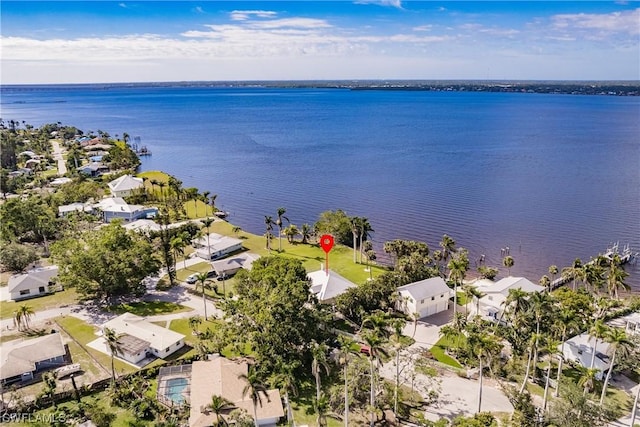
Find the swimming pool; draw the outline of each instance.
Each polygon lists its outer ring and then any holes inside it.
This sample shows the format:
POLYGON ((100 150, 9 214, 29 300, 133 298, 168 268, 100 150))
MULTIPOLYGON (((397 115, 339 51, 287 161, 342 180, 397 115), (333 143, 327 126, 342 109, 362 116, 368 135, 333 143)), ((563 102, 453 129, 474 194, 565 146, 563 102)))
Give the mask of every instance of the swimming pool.
POLYGON ((183 392, 188 385, 189 382, 187 378, 171 378, 166 380, 165 396, 170 399, 177 404, 181 404, 185 402, 185 398, 183 392))

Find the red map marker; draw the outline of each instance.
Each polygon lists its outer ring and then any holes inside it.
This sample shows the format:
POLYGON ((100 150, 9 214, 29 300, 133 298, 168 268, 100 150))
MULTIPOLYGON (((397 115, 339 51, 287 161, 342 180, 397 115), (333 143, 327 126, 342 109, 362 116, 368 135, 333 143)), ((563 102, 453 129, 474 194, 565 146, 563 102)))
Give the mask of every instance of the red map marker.
POLYGON ((325 269, 326 274, 328 275, 329 269, 329 253, 333 247, 334 245, 334 239, 332 235, 331 235, 326 234, 321 236, 320 240, 320 244, 321 248, 325 251, 326 254, 325 269))

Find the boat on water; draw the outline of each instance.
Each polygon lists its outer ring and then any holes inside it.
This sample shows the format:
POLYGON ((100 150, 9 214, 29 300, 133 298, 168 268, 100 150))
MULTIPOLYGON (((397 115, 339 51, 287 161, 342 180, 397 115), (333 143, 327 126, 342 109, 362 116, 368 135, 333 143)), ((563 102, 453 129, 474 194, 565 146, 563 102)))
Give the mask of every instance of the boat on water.
POLYGON ((217 211, 213 214, 217 217, 220 218, 225 218, 229 216, 229 212, 223 211, 217 211))
POLYGON ((152 154, 150 150, 146 147, 148 146, 143 146, 136 150, 135 149, 136 154, 140 156, 149 156, 152 154))

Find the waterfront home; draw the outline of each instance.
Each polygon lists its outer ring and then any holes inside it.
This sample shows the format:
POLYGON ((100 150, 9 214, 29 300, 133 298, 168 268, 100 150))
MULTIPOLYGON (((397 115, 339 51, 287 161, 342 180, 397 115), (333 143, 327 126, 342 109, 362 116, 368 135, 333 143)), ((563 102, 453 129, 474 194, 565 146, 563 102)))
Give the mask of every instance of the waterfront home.
POLYGON ((122 225, 125 229, 147 234, 151 232, 157 232, 161 231, 161 226, 154 221, 149 219, 139 219, 132 222, 124 224, 122 225))
POLYGON ((35 374, 45 370, 59 367, 66 364, 65 357, 67 353, 66 348, 59 333, 53 333, 40 337, 31 339, 10 341, 3 343, 0 347, 0 378, 2 385, 18 382, 27 382, 33 380, 35 374))
MULTIPOLYGON (((593 357, 595 339, 596 338, 584 332, 583 334, 575 336, 565 341, 563 352, 564 359, 582 366, 586 368, 590 368, 592 359, 594 360, 594 368, 598 370, 595 376, 597 380, 602 380, 608 369, 610 364, 610 359, 608 355, 610 351, 610 345, 601 339, 597 340, 595 359, 593 357)), ((558 345, 558 349, 562 349, 562 345, 558 345)))
POLYGON ((90 214, 94 214, 94 209, 92 205, 87 203, 71 203, 71 204, 59 206, 58 209, 58 213, 60 217, 64 217, 71 213, 76 212, 84 212, 90 214))
POLYGON ((11 276, 8 281, 8 290, 11 300, 17 301, 24 299, 37 297, 46 295, 54 291, 55 282, 53 280, 58 274, 59 270, 57 266, 48 266, 31 270, 21 274, 11 276))
POLYGON ((400 297, 398 301, 397 309, 412 317, 416 312, 419 318, 429 316, 449 309, 449 299, 453 296, 453 292, 441 277, 434 277, 409 284, 397 288, 400 297))
POLYGON ((119 219, 126 223, 132 222, 139 219, 143 219, 155 217, 158 213, 158 209, 154 207, 147 207, 140 205, 129 205, 120 197, 110 197, 102 199, 102 200, 93 206, 93 207, 99 209, 102 214, 103 221, 108 223, 114 220, 119 219))
POLYGON ((308 273, 307 276, 311 281, 311 293, 315 294, 319 302, 328 303, 334 302, 337 297, 348 290, 349 288, 356 287, 357 285, 330 269, 327 271, 323 269, 322 269, 308 273))
POLYGON ((640 312, 635 312, 611 320, 608 323, 610 326, 619 328, 624 329, 627 335, 631 336, 638 335, 640 336, 640 312))
MULTIPOLYGON (((216 414, 206 407, 211 403, 211 396, 216 395, 222 397, 227 400, 236 408, 245 410, 253 419, 254 415, 254 407, 250 395, 243 392, 248 382, 241 376, 248 374, 248 362, 231 360, 218 356, 213 356, 210 360, 193 362, 191 370, 190 395, 190 406, 189 427, 202 427, 215 425, 216 414)), ((277 389, 271 389, 266 392, 266 397, 262 396, 262 404, 258 404, 256 408, 257 419, 255 421, 257 426, 275 426, 280 418, 284 416, 284 410, 280 394, 277 389)), ((226 418, 228 413, 220 415, 226 418)))
POLYGON ((216 273, 218 277, 231 276, 241 269, 251 270, 253 262, 260 257, 258 254, 247 252, 231 256, 221 260, 215 261, 211 263, 212 268, 216 273))
POLYGON ((546 291, 544 287, 533 283, 526 278, 509 276, 496 282, 486 279, 481 279, 476 281, 471 285, 484 294, 476 303, 470 305, 470 312, 479 315, 487 320, 498 321, 502 321, 505 307, 504 303, 509 294, 509 290, 514 289, 518 289, 529 293, 546 291))
POLYGON ((222 258, 226 255, 242 249, 243 240, 227 236, 223 236, 215 233, 212 233, 207 236, 202 237, 194 241, 193 245, 197 248, 196 253, 198 257, 211 260, 222 258))
POLYGON ((124 175, 108 183, 108 186, 111 192, 114 197, 126 197, 131 195, 137 190, 143 188, 144 184, 143 179, 141 178, 134 177, 130 175, 124 175))
POLYGON ((133 364, 138 364, 145 359, 154 357, 165 358, 183 347, 185 343, 184 340, 185 336, 181 334, 171 330, 146 321, 144 318, 127 312, 105 323, 102 327, 102 332, 106 328, 113 329, 118 336, 118 339, 122 352, 116 355, 133 364))

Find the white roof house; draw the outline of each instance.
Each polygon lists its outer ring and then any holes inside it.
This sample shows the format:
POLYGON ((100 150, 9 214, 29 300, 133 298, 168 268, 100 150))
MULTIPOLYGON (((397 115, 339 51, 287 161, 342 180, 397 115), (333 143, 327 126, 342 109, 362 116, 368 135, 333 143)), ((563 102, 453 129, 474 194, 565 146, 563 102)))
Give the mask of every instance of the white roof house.
MULTIPOLYGON (((245 410, 253 418, 253 403, 248 394, 242 393, 247 382, 241 377, 248 374, 248 364, 243 361, 235 361, 220 357, 216 357, 212 360, 193 362, 192 366, 189 403, 190 407, 189 427, 202 427, 214 425, 216 415, 205 407, 211 403, 211 396, 218 395, 229 401, 234 407, 245 410)), ((262 404, 256 406, 257 426, 275 426, 278 420, 285 415, 280 394, 277 389, 267 390, 267 399, 262 395, 262 404)))
MULTIPOLYGON (((485 279, 478 280, 472 284, 485 295, 479 300, 479 313, 475 313, 492 320, 500 320, 504 311, 504 303, 509 294, 509 289, 519 289, 528 293, 545 291, 544 287, 533 283, 527 279, 522 277, 512 277, 510 276, 495 282, 485 279)), ((470 308, 472 312, 475 312, 476 308, 474 303, 470 308)))
POLYGON ((111 197, 105 198, 93 206, 101 211, 104 222, 110 222, 116 219, 121 219, 125 222, 132 222, 136 220, 155 216, 157 213, 157 208, 151 207, 147 207, 140 205, 129 205, 122 197, 111 197))
POLYGON ((58 207, 58 212, 61 217, 63 217, 70 213, 74 212, 78 212, 93 213, 94 209, 92 205, 83 203, 75 202, 77 203, 73 203, 66 205, 62 205, 58 207))
POLYGON ((2 344, 0 354, 0 380, 4 383, 8 383, 23 380, 29 380, 33 378, 33 373, 41 370, 60 366, 65 364, 64 357, 66 354, 66 350, 59 333, 55 333, 32 339, 10 341, 2 344))
POLYGON ((106 328, 113 329, 119 335, 125 334, 137 338, 136 344, 142 341, 149 343, 149 352, 157 357, 163 358, 171 354, 184 346, 184 335, 171 330, 146 321, 144 318, 131 313, 125 313, 107 322, 103 325, 102 329, 106 328))
POLYGON ((640 335, 640 312, 634 312, 624 316, 618 317, 608 322, 607 321, 608 325, 619 328, 624 329, 627 335, 640 335))
POLYGON ((45 295, 51 292, 50 288, 53 278, 58 275, 59 270, 57 266, 48 266, 30 270, 25 273, 11 276, 8 281, 8 290, 12 301, 45 295))
POLYGON ((157 232, 161 230, 161 226, 154 221, 149 219, 139 219, 132 222, 122 225, 126 229, 146 233, 153 232, 157 232))
POLYGON ((334 300, 338 296, 347 291, 350 288, 358 286, 329 268, 328 272, 322 269, 307 274, 312 283, 310 291, 317 296, 318 301, 323 302, 329 302, 334 300))
POLYGON ((250 271, 254 261, 261 257, 257 254, 247 252, 235 255, 234 255, 221 260, 215 261, 211 263, 212 268, 216 273, 218 275, 224 274, 229 275, 233 274, 242 268, 250 271))
POLYGON ((111 192, 114 197, 126 197, 132 194, 134 190, 144 187, 144 182, 142 178, 138 178, 130 175, 124 175, 108 183, 108 186, 111 192))
MULTIPOLYGON (((595 338, 587 333, 575 336, 566 341, 564 346, 563 355, 565 359, 579 364, 584 367, 590 368, 593 354, 593 349, 595 338)), ((596 375, 596 379, 601 380, 609 367, 610 360, 608 355, 610 351, 610 345, 601 339, 598 339, 596 350, 596 356, 594 362, 594 368, 599 371, 596 375)), ((559 344, 558 349, 563 347, 559 344)))
POLYGON ((397 308, 409 315, 413 315, 417 313, 419 318, 429 316, 447 310, 449 305, 449 299, 453 296, 453 292, 441 277, 435 277, 408 284, 397 288, 400 298, 397 308))
POLYGON ((200 238, 193 242, 194 246, 199 248, 196 252, 197 256, 204 259, 209 259, 209 253, 211 261, 212 260, 220 258, 228 254, 242 249, 243 240, 227 236, 220 235, 212 232, 209 236, 208 241, 206 236, 200 238))

